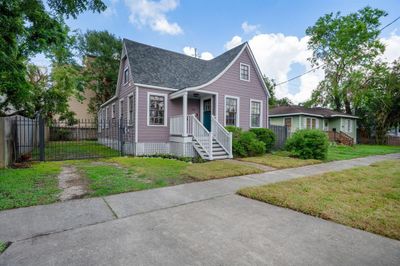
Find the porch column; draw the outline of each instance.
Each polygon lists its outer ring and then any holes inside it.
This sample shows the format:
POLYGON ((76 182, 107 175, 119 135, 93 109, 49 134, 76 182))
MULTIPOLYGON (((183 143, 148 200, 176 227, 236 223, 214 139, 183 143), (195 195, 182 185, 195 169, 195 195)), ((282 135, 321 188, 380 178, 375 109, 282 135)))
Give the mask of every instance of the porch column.
POLYGON ((187 106, 188 96, 186 91, 183 95, 183 105, 182 103, 183 111, 182 110, 183 118, 183 137, 187 137, 188 136, 187 131, 187 106))

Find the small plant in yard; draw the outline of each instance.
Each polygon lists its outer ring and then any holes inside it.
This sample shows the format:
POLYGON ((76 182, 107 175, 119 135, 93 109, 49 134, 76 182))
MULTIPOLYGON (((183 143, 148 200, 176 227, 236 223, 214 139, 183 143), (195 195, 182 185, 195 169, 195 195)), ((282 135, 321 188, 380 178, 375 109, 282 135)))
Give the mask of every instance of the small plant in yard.
POLYGON ((0 240, 0 254, 4 252, 6 250, 10 243, 9 242, 7 243, 0 240))
POLYGON ((294 133, 287 141, 285 147, 288 151, 290 151, 293 155, 302 159, 311 159, 324 160, 327 158, 328 148, 329 144, 328 139, 324 132, 319 130, 307 129, 299 130, 294 133))
POLYGON ((235 157, 240 157, 255 156, 265 154, 266 150, 266 146, 265 143, 257 139, 257 135, 255 133, 248 131, 244 132, 239 128, 230 126, 225 128, 232 133, 233 138, 232 143, 232 147, 233 153, 235 157))
POLYGON ((252 128, 254 129, 250 129, 250 132, 254 133, 259 141, 261 141, 265 144, 265 148, 266 152, 271 152, 271 151, 276 139, 275 133, 270 129, 264 128, 252 128))

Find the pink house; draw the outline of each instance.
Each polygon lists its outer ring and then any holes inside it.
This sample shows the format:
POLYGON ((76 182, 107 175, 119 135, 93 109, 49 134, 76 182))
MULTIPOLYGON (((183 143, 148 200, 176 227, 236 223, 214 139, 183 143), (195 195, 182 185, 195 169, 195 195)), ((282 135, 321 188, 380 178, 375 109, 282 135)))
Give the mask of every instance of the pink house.
POLYGON ((199 155, 203 158, 208 160, 232 158, 232 136, 224 127, 230 125, 240 127, 244 130, 260 127, 268 127, 268 91, 264 84, 262 75, 248 44, 244 43, 230 50, 211 60, 204 60, 124 39, 116 95, 104 103, 99 111, 99 119, 105 123, 99 123, 100 142, 115 147, 119 146, 121 138, 117 138, 116 134, 107 125, 115 121, 123 131, 123 148, 125 153, 135 155, 168 154, 191 157, 199 155))

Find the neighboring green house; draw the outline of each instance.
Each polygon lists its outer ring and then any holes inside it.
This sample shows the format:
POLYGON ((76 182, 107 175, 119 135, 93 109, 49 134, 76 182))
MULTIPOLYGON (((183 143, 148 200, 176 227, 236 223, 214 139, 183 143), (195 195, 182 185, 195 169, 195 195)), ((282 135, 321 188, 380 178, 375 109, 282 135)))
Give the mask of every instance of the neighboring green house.
MULTIPOLYGON (((280 106, 270 109, 269 114, 269 120, 271 125, 279 125, 281 126, 286 125, 292 133, 299 129, 319 129, 331 133, 335 132, 338 133, 342 132, 353 139, 353 143, 356 143, 357 131, 357 126, 356 119, 359 117, 338 112, 325 108, 315 107, 317 108, 306 108, 306 107, 291 105, 293 106, 280 106)), ((330 134, 330 139, 332 134, 330 134)))

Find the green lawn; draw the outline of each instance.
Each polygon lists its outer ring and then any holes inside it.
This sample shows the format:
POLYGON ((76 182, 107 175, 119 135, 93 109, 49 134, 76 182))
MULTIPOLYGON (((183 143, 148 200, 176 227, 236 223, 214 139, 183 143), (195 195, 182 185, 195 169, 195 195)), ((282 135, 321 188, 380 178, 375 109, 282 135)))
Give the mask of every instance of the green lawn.
POLYGON ((312 159, 306 160, 290 157, 289 158, 287 154, 283 154, 279 153, 277 154, 267 154, 262 156, 254 157, 241 158, 242 161, 257 163, 279 169, 290 168, 299 167, 312 164, 317 164, 322 162, 319 160, 314 160, 312 159))
POLYGON ((57 201, 57 194, 59 193, 57 176, 60 171, 60 164, 53 162, 47 162, 43 163, 35 163, 31 168, 23 169, 0 169, 0 210, 23 207, 44 204, 52 203, 57 201))
POLYGON ((94 197, 126 192, 162 187, 197 181, 263 172, 257 168, 245 165, 239 165, 229 161, 215 161, 195 164, 172 159, 133 157, 114 157, 107 158, 84 160, 75 160, 56 162, 34 163, 30 169, 12 169, 0 170, 0 210, 51 203, 56 202, 59 193, 57 176, 60 172, 62 166, 74 165, 87 187, 87 197, 94 197))
MULTIPOLYGON (((115 156, 119 156, 119 151, 110 148, 106 146, 99 144, 97 141, 83 140, 81 141, 50 141, 45 144, 45 150, 46 160, 66 160, 87 158, 110 157, 115 156)), ((34 149, 32 156, 34 158, 39 158, 39 149, 34 149)))
POLYGON ((400 153, 400 146, 376 145, 370 145, 361 144, 352 146, 338 145, 331 145, 328 150, 328 156, 327 161, 342 160, 350 159, 360 157, 364 157, 372 155, 380 155, 392 153, 400 153))
POLYGON ((400 240, 400 163, 397 159, 373 164, 365 167, 359 167, 337 172, 332 172, 316 176, 303 178, 272 184, 242 189, 238 191, 240 195, 279 206, 293 209, 311 215, 389 237, 400 240))

